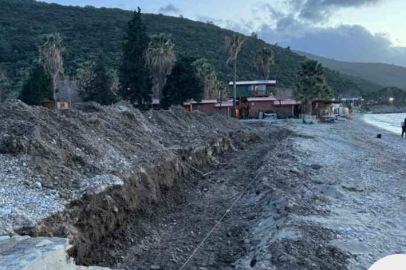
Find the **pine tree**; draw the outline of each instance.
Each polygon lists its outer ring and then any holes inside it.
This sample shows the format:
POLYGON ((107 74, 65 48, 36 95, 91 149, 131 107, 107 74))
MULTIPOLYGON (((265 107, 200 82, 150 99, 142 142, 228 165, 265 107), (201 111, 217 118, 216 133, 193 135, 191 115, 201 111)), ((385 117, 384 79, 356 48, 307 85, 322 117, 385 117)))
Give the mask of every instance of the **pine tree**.
POLYGON ((146 32, 146 28, 142 21, 140 7, 138 11, 134 11, 133 19, 128 23, 128 28, 126 32, 126 36, 124 42, 124 51, 122 64, 120 70, 120 78, 121 86, 120 93, 123 99, 128 100, 133 103, 138 103, 139 108, 145 108, 147 104, 151 104, 152 85, 152 81, 147 64, 147 51, 150 40, 146 32))
POLYGON ((116 93, 112 91, 112 87, 113 81, 107 69, 104 56, 100 55, 91 73, 93 74, 92 78, 84 86, 80 93, 81 98, 85 101, 93 101, 98 103, 102 105, 110 105, 118 101, 118 97, 116 93))
POLYGON ((45 70, 41 64, 37 64, 31 69, 30 75, 28 79, 23 86, 22 91, 19 97, 22 101, 29 105, 39 105, 43 102, 53 100, 53 85, 51 76, 45 70))
POLYGON ((192 99, 196 101, 200 101, 203 97, 204 91, 204 83, 198 78, 196 74, 196 70, 193 66, 193 63, 197 60, 189 57, 181 57, 176 63, 172 71, 171 75, 168 76, 166 85, 163 90, 162 108, 167 109, 172 105, 182 105, 186 101, 192 99))

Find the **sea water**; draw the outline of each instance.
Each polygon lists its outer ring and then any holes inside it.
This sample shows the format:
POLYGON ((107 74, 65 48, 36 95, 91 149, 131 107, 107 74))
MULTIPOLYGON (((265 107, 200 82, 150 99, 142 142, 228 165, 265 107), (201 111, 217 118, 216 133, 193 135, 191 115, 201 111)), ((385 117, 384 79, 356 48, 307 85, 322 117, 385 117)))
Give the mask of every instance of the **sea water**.
POLYGON ((364 121, 369 124, 373 125, 379 128, 392 132, 397 133, 401 133, 401 126, 402 122, 404 122, 406 117, 406 113, 397 113, 395 114, 365 114, 364 117, 364 121))

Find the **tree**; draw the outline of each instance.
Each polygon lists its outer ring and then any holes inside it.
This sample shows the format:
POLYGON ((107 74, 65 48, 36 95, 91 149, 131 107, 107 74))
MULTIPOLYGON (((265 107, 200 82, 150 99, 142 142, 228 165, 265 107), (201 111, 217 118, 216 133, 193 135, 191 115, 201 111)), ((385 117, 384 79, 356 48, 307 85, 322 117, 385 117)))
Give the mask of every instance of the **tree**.
POLYGON ((207 60, 208 59, 198 59, 192 64, 196 71, 197 76, 204 82, 204 98, 207 99, 213 99, 217 98, 219 85, 218 86, 219 83, 217 79, 217 74, 213 67, 207 60))
POLYGON ((228 54, 228 58, 225 64, 229 64, 231 61, 234 65, 234 70, 233 91, 233 117, 236 113, 236 93, 237 67, 237 63, 239 54, 244 43, 246 39, 239 35, 235 35, 231 37, 228 37, 230 36, 225 37, 225 42, 223 47, 223 51, 224 51, 228 54))
POLYGON ((254 32, 251 33, 251 37, 255 39, 258 39, 258 33, 254 31, 254 32))
POLYGON ((333 91, 331 87, 327 84, 323 68, 321 64, 316 61, 312 60, 306 60, 302 65, 297 77, 296 83, 296 87, 294 91, 293 95, 296 100, 302 101, 303 107, 305 111, 310 114, 312 113, 312 100, 319 98, 329 98, 333 97, 333 91))
POLYGON ((93 71, 95 66, 95 62, 91 61, 87 61, 80 64, 79 63, 79 67, 76 71, 76 75, 78 87, 79 92, 84 91, 84 90, 90 83, 93 79, 94 75, 93 71))
POLYGON ((19 97, 22 101, 29 105, 40 105, 42 102, 52 100, 53 98, 53 86, 52 79, 48 72, 44 68, 40 63, 35 64, 30 73, 28 80, 24 84, 21 93, 19 97))
POLYGON ((168 76, 166 85, 163 89, 162 108, 167 109, 172 105, 181 105, 188 100, 192 100, 199 101, 202 99, 204 90, 204 85, 202 81, 196 76, 196 71, 192 64, 195 62, 195 59, 190 57, 182 57, 176 62, 171 74, 168 76))
POLYGON ((56 108, 56 101, 57 97, 56 95, 58 87, 59 89, 59 84, 64 72, 63 66, 62 51, 62 40, 58 33, 42 35, 40 39, 39 52, 40 57, 39 61, 43 66, 46 71, 48 72, 52 79, 53 99, 56 108))
POLYGON ((147 51, 150 40, 146 32, 146 28, 142 21, 140 7, 138 11, 134 11, 133 17, 131 21, 129 21, 128 26, 124 40, 124 44, 123 51, 124 49, 122 64, 120 70, 120 80, 121 84, 120 93, 123 98, 133 103, 137 102, 140 108, 145 108, 145 104, 150 104, 152 100, 151 97, 152 82, 147 63, 147 51))
POLYGON ((271 66, 275 63, 275 59, 273 51, 267 48, 263 48, 263 49, 258 50, 254 53, 253 62, 259 73, 260 78, 264 80, 268 80, 270 74, 271 68, 271 66))
POLYGON ((80 101, 79 92, 79 83, 77 79, 74 77, 66 76, 62 79, 60 89, 58 93, 58 97, 60 101, 61 100, 68 101, 70 106, 71 105, 76 102, 80 101))
POLYGON ((110 69, 109 72, 109 76, 111 77, 111 81, 112 80, 110 89, 112 93, 113 93, 118 97, 119 97, 119 93, 121 85, 120 83, 119 76, 119 71, 116 69, 110 69))
POLYGON ((7 76, 5 71, 0 67, 0 103, 7 99, 10 94, 10 83, 7 76))
POLYGON ((172 69, 175 62, 174 44, 171 40, 169 35, 162 33, 161 34, 152 36, 147 53, 147 60, 148 66, 152 74, 153 78, 154 87, 153 96, 161 101, 162 99, 162 90, 165 84, 166 78, 170 73, 172 69))
POLYGON ((80 92, 80 95, 84 102, 90 101, 94 101, 99 103, 102 105, 110 105, 118 101, 117 93, 113 92, 112 89, 113 81, 108 71, 106 66, 105 59, 101 53, 92 71, 93 75, 89 81, 80 92))
POLYGON ((217 87, 218 93, 218 97, 217 97, 220 102, 229 100, 230 92, 230 88, 229 90, 228 84, 224 83, 225 82, 218 81, 217 87))

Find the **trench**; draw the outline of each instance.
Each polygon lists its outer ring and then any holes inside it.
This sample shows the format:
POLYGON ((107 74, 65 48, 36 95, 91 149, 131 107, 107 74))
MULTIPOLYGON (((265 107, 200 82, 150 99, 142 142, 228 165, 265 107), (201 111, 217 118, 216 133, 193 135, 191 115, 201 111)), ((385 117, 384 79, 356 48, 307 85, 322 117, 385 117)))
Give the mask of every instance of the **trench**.
MULTIPOLYGON (((156 264, 166 265, 165 269, 175 269, 191 253, 193 248, 207 230, 215 222, 245 185, 242 180, 234 183, 235 177, 246 180, 260 165, 259 145, 260 138, 253 132, 249 136, 241 137, 236 133, 230 133, 228 137, 220 138, 201 146, 184 149, 172 149, 176 157, 153 167, 146 167, 124 181, 124 186, 111 188, 101 193, 93 195, 86 195, 66 206, 66 210, 48 218, 31 228, 22 228, 19 233, 36 237, 40 236, 67 237, 72 246, 68 252, 78 265, 88 266, 125 267, 150 267, 156 264), (237 165, 243 155, 247 156, 249 166, 247 170, 235 169, 242 167, 237 165), (168 246, 168 255, 160 256, 166 245, 174 246, 174 251, 168 246), (183 241, 186 241, 188 246, 183 248, 175 247, 183 241), (227 172, 231 174, 218 182, 219 176, 227 172), (173 228, 173 224, 177 224, 175 231, 168 233, 167 228, 173 228), (138 248, 146 253, 133 256, 138 248), (180 242, 173 245, 175 240, 180 242), (257 149, 251 153, 253 147, 257 149), (215 191, 216 186, 221 188, 215 191), (187 229, 189 236, 185 235, 187 229), (190 229, 194 225, 198 226, 190 229)), ((229 228, 228 237, 239 238, 248 231, 248 224, 240 228, 229 228)), ((237 244, 233 257, 242 252, 241 241, 236 239, 237 244)), ((217 256, 211 252, 209 263, 213 264, 217 256)), ((230 258, 222 258, 222 263, 232 262, 230 258)))

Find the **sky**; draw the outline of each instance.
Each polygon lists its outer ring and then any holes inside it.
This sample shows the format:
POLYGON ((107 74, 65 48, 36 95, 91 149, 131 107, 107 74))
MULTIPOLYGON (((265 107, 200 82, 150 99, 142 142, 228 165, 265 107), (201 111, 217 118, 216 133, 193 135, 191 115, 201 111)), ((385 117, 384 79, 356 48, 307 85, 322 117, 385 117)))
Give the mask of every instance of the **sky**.
POLYGON ((219 26, 246 34, 257 32, 260 38, 271 44, 277 44, 284 47, 290 46, 294 50, 299 50, 338 60, 356 62, 379 62, 406 66, 406 7, 406 0, 203 0, 199 1, 189 0, 47 0, 44 2, 52 2, 67 5, 92 5, 96 7, 115 7, 125 9, 133 9, 139 6, 145 13, 161 13, 173 16, 181 15, 186 18, 205 22, 210 21, 219 26))

